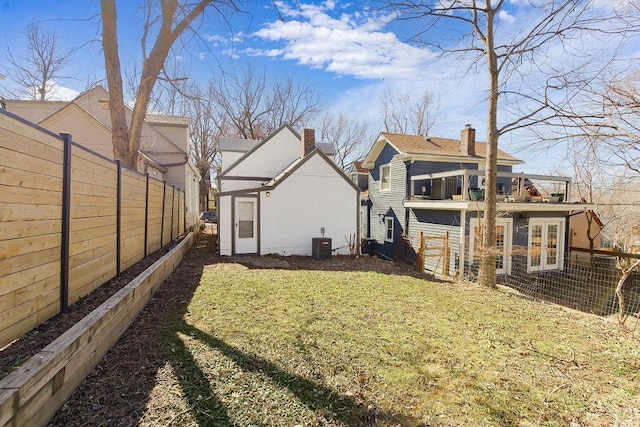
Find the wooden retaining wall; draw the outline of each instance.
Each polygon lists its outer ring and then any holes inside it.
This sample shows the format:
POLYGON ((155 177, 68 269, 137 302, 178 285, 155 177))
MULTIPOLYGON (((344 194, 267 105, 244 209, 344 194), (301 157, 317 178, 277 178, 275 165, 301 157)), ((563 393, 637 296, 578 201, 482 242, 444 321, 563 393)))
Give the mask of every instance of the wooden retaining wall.
POLYGON ((5 111, 0 109, 0 348, 52 317, 141 259, 185 233, 184 192, 166 184, 122 167, 117 163, 73 143, 69 135, 56 135, 5 111))
POLYGON ((0 381, 0 427, 17 426, 45 426, 56 412, 115 343, 131 322, 146 305, 159 286, 175 269, 193 243, 193 233, 189 233, 174 249, 159 260, 70 329, 21 366, 0 381))

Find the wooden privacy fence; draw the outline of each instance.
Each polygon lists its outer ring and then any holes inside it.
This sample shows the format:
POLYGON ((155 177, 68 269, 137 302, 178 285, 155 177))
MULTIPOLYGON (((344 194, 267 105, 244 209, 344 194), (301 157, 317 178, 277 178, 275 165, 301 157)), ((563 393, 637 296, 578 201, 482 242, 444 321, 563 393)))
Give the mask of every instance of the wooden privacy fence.
POLYGON ((0 109, 0 347, 19 337, 80 299, 136 262, 185 233, 184 212, 185 196, 183 192, 139 173, 122 168, 120 164, 99 155, 73 142, 69 134, 59 136, 0 109))

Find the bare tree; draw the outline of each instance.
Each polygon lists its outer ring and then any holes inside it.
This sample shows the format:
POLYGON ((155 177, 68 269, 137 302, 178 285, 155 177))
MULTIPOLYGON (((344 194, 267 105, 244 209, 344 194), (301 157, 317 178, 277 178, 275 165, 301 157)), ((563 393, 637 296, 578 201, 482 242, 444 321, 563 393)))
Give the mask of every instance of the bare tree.
POLYGON ((8 76, 19 86, 17 96, 27 96, 31 99, 42 101, 49 100, 55 84, 66 78, 62 73, 71 55, 71 51, 64 51, 58 44, 56 33, 44 30, 39 24, 29 24, 24 32, 26 56, 22 57, 17 57, 13 55, 9 46, 7 46, 6 56, 9 66, 8 76))
POLYGON ((239 73, 225 75, 223 79, 215 83, 215 97, 217 114, 221 117, 226 117, 232 128, 234 135, 250 139, 261 139, 267 136, 281 125, 286 123, 295 126, 309 120, 318 111, 319 97, 319 92, 313 85, 296 81, 290 76, 279 76, 270 81, 264 72, 259 72, 253 66, 248 66, 239 73))
MULTIPOLYGON (((485 183, 486 187, 483 226, 483 251, 480 262, 479 283, 486 286, 496 287, 496 195, 498 142, 500 137, 508 132, 548 121, 558 115, 570 98, 566 96, 571 78, 579 75, 587 60, 579 64, 568 61, 571 54, 571 41, 582 36, 619 34, 629 22, 622 22, 619 14, 600 12, 598 3, 584 0, 545 0, 528 3, 526 7, 529 14, 527 21, 520 22, 517 31, 497 31, 503 21, 500 13, 508 15, 507 4, 504 0, 458 0, 442 1, 413 0, 383 1, 388 8, 395 10, 399 20, 420 22, 420 30, 410 36, 414 40, 422 40, 429 45, 446 53, 470 54, 475 64, 484 64, 488 86, 487 103, 487 142, 485 183), (456 24, 456 32, 463 37, 447 47, 438 36, 436 44, 424 37, 446 24, 456 24), (563 49, 562 63, 551 55, 553 45, 563 49), (547 79, 535 79, 529 74, 543 70, 547 79), (498 112, 506 113, 500 116, 504 123, 498 123, 498 112)), ((575 60, 590 53, 581 49, 575 60)))
POLYGON ((329 113, 325 113, 320 120, 318 132, 320 135, 320 142, 326 143, 330 143, 334 146, 336 153, 334 157, 335 162, 342 170, 346 170, 352 162, 362 157, 366 148, 363 144, 368 142, 369 129, 365 121, 350 120, 342 114, 335 116, 329 113))
POLYGON ((211 171, 216 169, 219 165, 219 138, 229 132, 229 124, 226 117, 220 117, 216 115, 214 106, 215 102, 215 89, 211 82, 206 90, 196 85, 190 89, 191 95, 186 98, 187 114, 190 119, 190 138, 192 146, 192 153, 196 165, 202 177, 200 184, 200 202, 201 210, 206 210, 208 193, 211 186, 211 171))
POLYGON ((387 87, 380 102, 381 102, 384 128, 386 132, 420 135, 429 135, 431 130, 435 124, 437 111, 437 104, 432 93, 426 89, 419 98, 415 98, 411 92, 397 92, 387 87))
POLYGON ((142 69, 129 127, 127 122, 123 89, 122 75, 117 38, 117 18, 115 0, 101 0, 102 28, 102 39, 109 94, 109 98, 112 126, 112 140, 115 159, 121 160, 124 166, 135 169, 137 162, 143 123, 153 90, 171 48, 177 40, 204 11, 209 6, 222 15, 224 9, 230 8, 238 10, 234 0, 215 1, 211 0, 201 0, 195 3, 185 1, 179 4, 177 0, 164 0, 160 2, 159 16, 154 16, 152 9, 154 2, 150 0, 146 2, 146 18, 141 45, 143 57, 142 69), (157 34, 150 51, 146 50, 150 34, 157 34))

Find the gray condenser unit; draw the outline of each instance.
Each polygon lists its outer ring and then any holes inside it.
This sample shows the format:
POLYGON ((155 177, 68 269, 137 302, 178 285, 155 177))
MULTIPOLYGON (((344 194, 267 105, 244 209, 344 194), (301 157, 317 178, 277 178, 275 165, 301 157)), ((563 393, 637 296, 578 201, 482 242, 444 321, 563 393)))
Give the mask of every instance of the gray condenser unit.
POLYGON ((330 259, 331 257, 332 246, 331 242, 331 238, 318 237, 312 239, 312 257, 319 260, 326 259, 330 259))

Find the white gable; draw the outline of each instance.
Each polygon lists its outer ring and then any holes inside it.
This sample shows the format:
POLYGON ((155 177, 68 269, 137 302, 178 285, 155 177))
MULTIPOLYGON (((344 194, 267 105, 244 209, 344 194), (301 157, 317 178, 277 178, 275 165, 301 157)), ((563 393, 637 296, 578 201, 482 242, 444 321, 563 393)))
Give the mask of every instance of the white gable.
POLYGON ((276 133, 264 141, 253 150, 247 153, 240 161, 222 173, 228 176, 253 177, 274 177, 301 156, 302 149, 299 138, 288 126, 284 126, 276 133))

